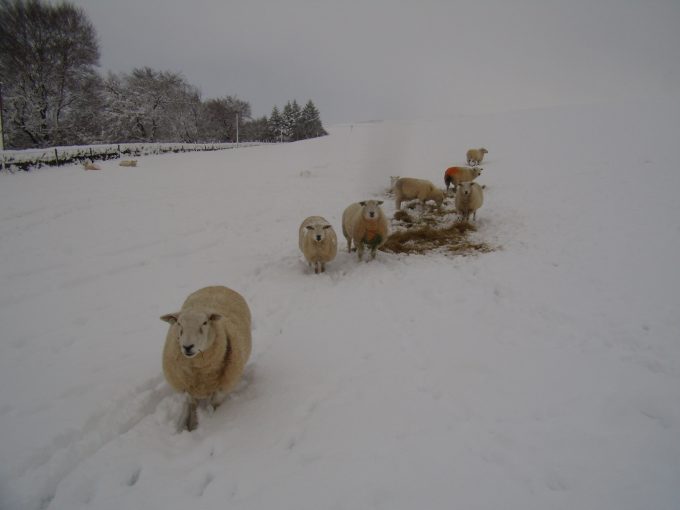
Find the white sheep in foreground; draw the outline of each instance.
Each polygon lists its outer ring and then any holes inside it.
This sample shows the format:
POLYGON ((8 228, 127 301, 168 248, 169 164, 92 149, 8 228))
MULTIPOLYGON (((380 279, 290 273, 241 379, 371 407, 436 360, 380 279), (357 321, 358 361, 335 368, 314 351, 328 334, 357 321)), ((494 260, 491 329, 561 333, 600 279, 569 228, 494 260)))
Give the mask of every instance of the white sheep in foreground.
POLYGON ((483 161, 484 155, 488 153, 487 149, 483 148, 478 149, 469 149, 466 154, 467 161, 468 165, 473 166, 479 165, 483 161))
POLYGON ((168 382, 174 389, 187 395, 186 409, 179 424, 189 430, 196 429, 197 423, 196 405, 202 399, 211 409, 220 404, 239 381, 251 351, 251 315, 247 304, 242 296, 229 288, 218 286, 211 286, 199 290, 188 296, 179 312, 164 315, 160 319, 170 324, 163 351, 163 372, 168 382))
POLYGON ((435 186, 431 181, 422 179, 404 177, 398 179, 394 185, 394 189, 396 200, 396 209, 400 210, 402 201, 414 199, 419 199, 423 204, 428 200, 432 200, 440 207, 444 199, 444 192, 435 186))
POLYGON ((126 167, 136 167, 137 165, 137 160, 122 160, 119 162, 119 166, 126 167))
POLYGON ((455 192, 456 186, 462 182, 471 181, 477 178, 482 172, 483 168, 478 167, 474 168, 454 166, 447 168, 444 174, 446 188, 447 192, 451 183, 455 192))
POLYGON ((478 183, 469 181, 460 184, 456 190, 455 201, 455 206, 457 211, 461 216, 462 220, 468 221, 471 213, 474 221, 476 218, 476 211, 483 205, 483 188, 478 183))
POLYGON ((303 221, 299 229, 299 247, 305 257, 310 267, 314 266, 315 273, 325 272, 325 264, 331 261, 336 257, 337 251, 337 237, 334 230, 327 220, 320 216, 310 216, 303 221))
POLYGON ((371 249, 371 259, 375 258, 377 248, 382 245, 386 241, 388 234, 388 223, 384 213, 381 208, 382 201, 370 200, 352 204, 345 209, 342 218, 342 226, 343 234, 347 241, 348 249, 350 253, 353 241, 357 251, 359 261, 362 261, 365 244, 371 249))

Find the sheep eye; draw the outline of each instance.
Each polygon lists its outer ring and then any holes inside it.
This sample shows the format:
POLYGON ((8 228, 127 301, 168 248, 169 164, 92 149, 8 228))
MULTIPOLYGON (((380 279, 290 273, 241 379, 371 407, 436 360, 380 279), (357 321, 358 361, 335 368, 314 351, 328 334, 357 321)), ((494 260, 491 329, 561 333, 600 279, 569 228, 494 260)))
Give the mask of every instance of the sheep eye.
POLYGON ((206 326, 208 323, 206 320, 203 324, 203 326, 206 326))

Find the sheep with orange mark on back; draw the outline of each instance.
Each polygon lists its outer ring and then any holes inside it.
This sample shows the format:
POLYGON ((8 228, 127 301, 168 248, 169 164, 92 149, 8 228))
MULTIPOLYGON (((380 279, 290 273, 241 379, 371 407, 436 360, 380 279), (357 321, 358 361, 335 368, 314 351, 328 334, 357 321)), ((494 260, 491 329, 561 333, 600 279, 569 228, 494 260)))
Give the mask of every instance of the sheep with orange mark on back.
POLYGON ((444 174, 446 189, 448 192, 449 186, 453 184, 454 191, 456 190, 456 186, 462 182, 472 181, 478 177, 484 168, 477 167, 473 168, 455 166, 447 168, 444 174))
POLYGON ((342 224, 343 234, 347 241, 348 251, 350 253, 353 242, 357 252, 359 261, 362 260, 365 246, 369 247, 371 251, 371 259, 375 258, 377 249, 386 241, 389 232, 387 219, 381 207, 382 201, 370 200, 352 204, 344 210, 342 218, 342 224))
POLYGON ((466 158, 468 165, 473 166, 477 166, 483 161, 484 155, 488 153, 487 149, 483 148, 477 149, 469 149, 466 154, 466 158))
POLYGON ((192 430, 198 425, 196 407, 199 401, 205 401, 209 407, 217 407, 240 380, 251 351, 251 315, 247 303, 239 293, 222 286, 211 286, 199 290, 189 295, 183 304, 180 311, 162 316, 161 320, 170 324, 163 351, 163 372, 167 381, 175 390, 186 394, 185 410, 180 420, 180 427, 192 430))
POLYGON ((432 182, 428 180, 405 177, 401 177, 396 181, 393 188, 395 193, 396 201, 395 205, 397 210, 400 210, 401 204, 403 200, 419 199, 423 204, 429 200, 433 200, 439 208, 444 200, 444 192, 435 186, 432 182))

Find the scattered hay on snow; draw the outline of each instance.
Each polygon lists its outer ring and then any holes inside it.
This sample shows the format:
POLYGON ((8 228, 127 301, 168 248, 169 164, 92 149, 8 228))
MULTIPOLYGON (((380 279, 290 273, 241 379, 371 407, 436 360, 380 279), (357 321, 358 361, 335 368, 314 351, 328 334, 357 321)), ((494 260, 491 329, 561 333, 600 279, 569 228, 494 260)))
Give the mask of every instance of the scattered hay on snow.
POLYGON ((469 255, 476 253, 487 253, 497 249, 485 243, 470 239, 477 230, 476 226, 468 222, 458 221, 457 216, 454 210, 443 207, 439 209, 417 207, 409 208, 412 212, 404 210, 396 211, 391 223, 392 233, 380 249, 387 252, 413 254, 424 254, 431 251, 436 251, 447 254, 469 255))

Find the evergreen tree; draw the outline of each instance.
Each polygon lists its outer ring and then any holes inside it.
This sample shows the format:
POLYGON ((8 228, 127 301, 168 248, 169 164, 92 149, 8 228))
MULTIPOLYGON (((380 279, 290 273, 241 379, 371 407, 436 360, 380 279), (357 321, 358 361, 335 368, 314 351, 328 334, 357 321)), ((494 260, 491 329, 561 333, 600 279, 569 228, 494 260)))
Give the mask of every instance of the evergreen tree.
POLYGON ((322 125, 319 111, 310 99, 302 110, 300 121, 302 137, 306 139, 316 137, 328 135, 327 134, 322 125))
POLYGON ((284 129, 284 125, 283 118, 277 106, 275 105, 272 110, 268 123, 269 125, 270 133, 274 140, 278 141, 282 141, 281 139, 283 136, 284 129))

